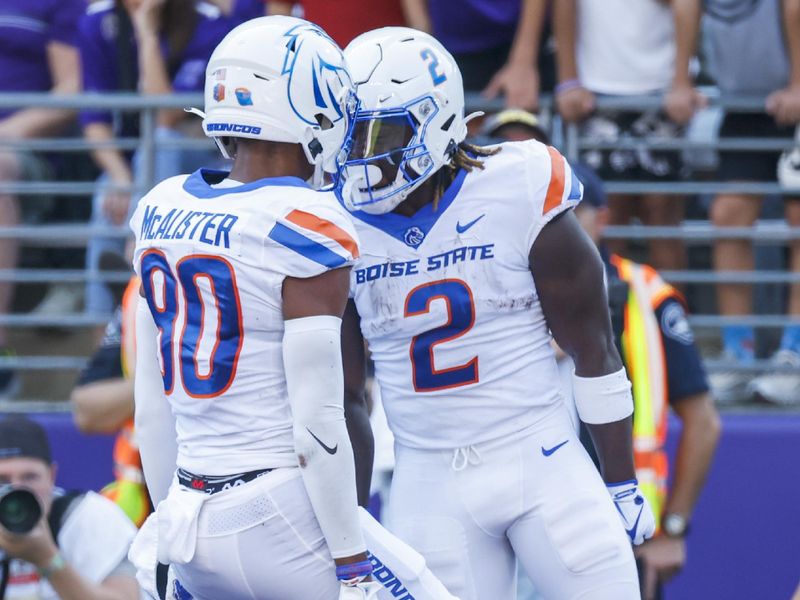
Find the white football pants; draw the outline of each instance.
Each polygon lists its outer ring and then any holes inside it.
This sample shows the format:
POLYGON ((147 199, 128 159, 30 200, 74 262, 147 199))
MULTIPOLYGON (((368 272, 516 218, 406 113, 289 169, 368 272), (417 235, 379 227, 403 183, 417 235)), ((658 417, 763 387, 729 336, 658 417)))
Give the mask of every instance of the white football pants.
POLYGON ((522 439, 511 442, 503 440, 451 451, 424 451, 396 445, 396 461, 387 526, 424 556, 429 568, 453 594, 464 600, 514 600, 516 596, 516 556, 539 592, 546 600, 632 600, 640 598, 637 572, 630 543, 606 487, 576 435, 566 411, 559 409, 541 422, 522 439))
MULTIPOLYGON (((186 591, 196 600, 338 600, 340 585, 335 576, 335 567, 316 519, 298 468, 276 470, 246 484, 209 496, 172 487, 167 498, 143 526, 132 547, 130 557, 137 568, 137 579, 144 590, 155 599, 155 558, 165 552, 180 559, 171 562, 167 599, 184 600, 186 591)), ((372 577, 384 585, 378 596, 380 600, 456 600, 429 571, 422 556, 387 531, 362 509, 361 520, 365 538, 375 570, 372 577)))

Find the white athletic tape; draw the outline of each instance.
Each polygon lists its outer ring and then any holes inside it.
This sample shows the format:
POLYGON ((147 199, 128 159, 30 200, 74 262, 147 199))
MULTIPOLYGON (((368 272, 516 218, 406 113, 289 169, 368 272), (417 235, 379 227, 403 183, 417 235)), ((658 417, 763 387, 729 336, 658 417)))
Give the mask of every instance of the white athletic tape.
POLYGON ((601 377, 587 378, 579 377, 573 373, 573 392, 578 415, 583 422, 589 424, 603 424, 619 421, 631 415, 633 411, 633 401, 631 391, 631 384, 628 379, 624 367, 618 371, 601 377))

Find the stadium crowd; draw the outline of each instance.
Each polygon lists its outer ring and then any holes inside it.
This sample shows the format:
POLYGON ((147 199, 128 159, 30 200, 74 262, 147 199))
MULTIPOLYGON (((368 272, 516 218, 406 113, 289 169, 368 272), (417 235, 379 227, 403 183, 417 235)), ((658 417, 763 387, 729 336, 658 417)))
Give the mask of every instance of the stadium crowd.
MULTIPOLYGON (((320 24, 342 48, 362 32, 382 26, 405 25, 433 34, 453 54, 463 74, 465 88, 491 105, 509 109, 470 123, 470 134, 480 142, 549 137, 564 150, 571 126, 582 143, 574 158, 578 176, 599 199, 586 203, 611 225, 681 226, 689 220, 708 221, 715 227, 752 227, 762 214, 784 219, 793 232, 800 228, 800 198, 729 190, 705 195, 677 194, 663 187, 673 183, 698 181, 775 183, 798 190, 800 159, 788 151, 800 122, 800 0, 645 0, 634 3, 623 0, 306 0, 302 2, 237 0, 0 0, 0 91, 63 94, 133 92, 148 96, 203 91, 208 58, 225 35, 237 25, 263 14, 292 14, 320 24), (679 144, 705 124, 716 113, 719 139, 778 140, 788 149, 722 149, 710 164, 696 164, 679 144), (711 112, 714 97, 762 97, 761 110, 711 112), (604 181, 618 191, 605 195, 604 181)), ((783 406, 800 404, 800 323, 787 324, 778 337, 747 324, 747 317, 759 311, 749 279, 724 276, 761 269, 800 272, 800 238, 787 242, 786 254, 763 256, 746 237, 709 238, 706 249, 686 246, 682 239, 656 235, 645 242, 613 237, 604 243, 622 280, 630 258, 653 265, 644 276, 649 279, 692 270, 712 270, 723 276, 710 298, 701 284, 684 284, 679 275, 666 296, 651 299, 662 351, 663 408, 669 402, 684 422, 686 455, 703 456, 692 473, 684 456, 679 497, 667 499, 665 467, 658 465, 653 505, 689 517, 719 436, 719 423, 711 399, 722 405, 759 399, 783 406), (731 317, 721 325, 719 338, 695 339, 686 314, 689 309, 731 317), (707 375, 695 354, 696 348, 725 365, 707 375), (755 371, 758 358, 767 366, 755 371)), ((144 152, 118 143, 144 134, 137 113, 91 109, 75 111, 38 107, 21 107, 0 111, 0 186, 0 231, 26 225, 88 222, 100 229, 126 224, 143 192, 144 152), (12 183, 96 180, 92 199, 16 191, 12 183), (24 145, 24 141, 59 137, 82 138, 97 145, 87 153, 65 153, 24 145)), ((0 316, 24 310, 55 318, 78 313, 112 320, 72 393, 77 424, 83 431, 121 432, 115 450, 115 482, 103 490, 138 526, 151 509, 132 435, 134 353, 125 347, 126 302, 138 289, 138 280, 124 287, 99 281, 52 283, 32 301, 10 276, 0 279, 0 316)), ((156 114, 153 182, 200 168, 226 165, 204 134, 197 118, 180 110, 164 110, 156 114)), ((129 270, 130 248, 118 237, 91 236, 79 251, 21 252, 25 245, 11 234, 0 237, 0 272, 11 273, 18 267, 84 269, 90 274, 129 270)), ((658 585, 683 567, 685 548, 663 545, 651 551, 647 598, 656 598, 658 585)), ((800 283, 781 285, 767 309, 800 319, 800 283)), ((20 396, 21 372, 9 364, 0 367, 0 399, 20 396)), ((0 322, 0 353, 13 358, 17 338, 0 322)), ((659 453, 664 445, 665 426, 657 421, 659 453)), ((220 86, 218 94, 240 93, 220 86)))
MULTIPOLYGON (((775 182, 780 151, 720 151, 715 170, 701 170, 679 149, 658 150, 651 145, 685 139, 692 118, 708 106, 708 94, 763 96, 762 112, 725 112, 718 138, 778 139, 790 143, 800 116, 795 0, 730 3, 694 0, 648 1, 634 5, 571 0, 551 4, 542 0, 465 1, 456 12, 446 0, 389 0, 382 2, 292 2, 252 0, 110 0, 19 3, 3 2, 3 55, 8 74, 0 84, 3 91, 67 93, 135 91, 143 95, 202 91, 205 62, 216 44, 234 25, 261 14, 301 14, 325 27, 342 47, 360 32, 377 27, 402 24, 433 33, 453 53, 464 75, 465 88, 490 101, 502 95, 504 104, 537 112, 542 94, 554 96, 556 111, 542 114, 551 129, 559 123, 577 124, 583 144, 580 158, 606 181, 640 183, 646 193, 610 194, 610 225, 680 226, 688 218, 709 219, 715 227, 750 226, 759 218, 763 197, 731 191, 712 196, 683 196, 648 184, 698 181, 775 182), (598 97, 664 98, 661 108, 595 108, 598 97), (727 43, 734 37, 749 43, 727 43)), ((141 152, 114 143, 140 135, 138 114, 92 109, 72 111, 22 107, 5 110, 0 125, 0 138, 6 141, 0 172, 2 182, 76 181, 96 174, 98 184, 90 205, 84 199, 9 192, 0 194, 0 226, 85 220, 98 227, 124 224, 142 188, 136 184, 142 165, 141 152), (28 150, 13 141, 78 135, 97 145, 87 155, 28 150)), ((736 320, 761 308, 754 303, 753 287, 734 273, 756 269, 752 240, 722 237, 711 243, 711 258, 700 249, 688 250, 681 240, 655 235, 645 247, 619 238, 608 241, 614 251, 635 257, 667 272, 709 268, 734 277, 716 284, 716 304, 698 285, 675 284, 687 294, 689 305, 725 317, 719 344, 705 336, 704 355, 719 358, 734 368, 711 372, 715 400, 724 404, 758 398, 783 405, 796 402, 800 386, 800 325, 786 326, 781 339, 736 320), (755 357, 770 358, 779 372, 751 380, 755 357)), ((111 314, 115 303, 107 285, 97 280, 99 271, 122 268, 123 240, 92 235, 85 247, 86 289, 75 283, 54 283, 33 310, 38 315, 70 314, 82 309, 89 315, 111 314)), ((157 118, 153 181, 222 162, 211 146, 176 147, 176 141, 202 138, 199 120, 179 110, 161 110, 157 118)), ((11 270, 17 265, 79 268, 82 250, 17 256, 20 242, 12 235, 2 237, 1 268, 11 270)), ((800 316, 800 285, 787 285, 785 301, 779 290, 769 309, 800 316)), ((791 242, 787 254, 767 263, 770 269, 799 269, 800 244, 791 242)), ((1 368, 0 387, 3 397, 13 397, 20 389, 15 369, 1 368)), ((0 314, 11 313, 15 282, 11 276, 0 282, 0 314)), ((800 226, 800 204, 787 196, 783 201, 786 222, 792 227, 800 226)), ((0 325, 0 347, 5 356, 14 356, 6 326, 0 325)), ((780 198, 767 198, 768 214, 775 215, 780 198)))

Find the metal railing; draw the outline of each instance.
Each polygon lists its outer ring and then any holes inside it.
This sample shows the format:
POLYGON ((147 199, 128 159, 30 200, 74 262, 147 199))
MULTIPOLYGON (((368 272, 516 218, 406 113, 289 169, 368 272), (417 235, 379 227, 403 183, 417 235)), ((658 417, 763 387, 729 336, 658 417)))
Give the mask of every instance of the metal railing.
MULTIPOLYGON (((140 138, 127 137, 95 143, 75 136, 47 139, 2 140, 0 149, 55 153, 86 153, 92 150, 111 147, 140 155, 134 184, 126 190, 140 195, 154 185, 157 112, 162 109, 202 106, 203 99, 201 94, 150 96, 126 94, 86 94, 59 96, 44 94, 5 94, 0 97, 0 110, 28 106, 75 109, 100 109, 119 112, 133 112, 139 114, 140 138)), ((783 220, 759 221, 753 228, 717 228, 707 221, 687 221, 675 227, 635 225, 607 227, 606 238, 631 240, 678 239, 689 245, 707 245, 715 239, 747 239, 758 245, 783 243, 800 239, 800 228, 789 227, 783 220)), ((28 246, 59 248, 82 247, 93 237, 126 239, 130 233, 128 227, 98 227, 85 223, 22 225, 0 229, 0 240, 13 238, 28 246)), ((728 191, 751 194, 800 194, 800 189, 786 190, 775 182, 739 183, 691 180, 670 182, 606 181, 606 192, 617 194, 654 193, 676 195, 708 195, 728 191)), ((792 148, 792 142, 774 139, 693 137, 673 140, 655 139, 645 141, 648 149, 686 151, 775 151, 792 148)), ((95 281, 120 284, 128 280, 129 274, 122 272, 92 272, 86 269, 19 268, 0 271, 0 281, 21 284, 68 283, 77 284, 95 281)), ((800 283, 800 273, 784 271, 722 272, 682 270, 662 272, 666 280, 680 284, 714 285, 719 283, 782 284, 800 283)), ((111 315, 103 314, 72 313, 59 315, 13 314, 0 315, 0 326, 12 328, 49 328, 72 329, 103 325, 111 315)), ((99 185, 94 181, 0 181, 0 192, 23 196, 40 194, 58 198, 68 196, 91 196, 99 185)), ((557 116, 551 119, 552 129, 564 154, 572 161, 586 149, 642 149, 643 140, 622 140, 612 143, 582 139, 578 127, 560 123, 557 116)), ((43 355, 39 356, 0 357, 0 367, 39 372, 54 370, 78 370, 86 364, 86 356, 43 355)), ((716 329, 729 323, 748 324, 761 328, 779 328, 791 324, 800 326, 800 319, 782 315, 753 315, 733 318, 712 314, 694 314, 690 320, 696 328, 716 329)), ((624 110, 658 109, 662 104, 659 97, 601 98, 597 100, 598 108, 624 110)), ((764 99, 760 97, 711 97, 713 107, 740 112, 763 112, 764 99)), ((160 148, 198 149, 211 147, 206 139, 169 139, 157 141, 160 148)), ((502 108, 502 101, 488 102, 475 93, 466 97, 467 113, 476 110, 494 111, 502 108)), ((707 360, 710 370, 728 369, 737 365, 723 360, 707 360)), ((552 98, 544 97, 541 103, 543 113, 553 115, 552 98)), ((759 370, 768 366, 762 360, 744 369, 759 370)))

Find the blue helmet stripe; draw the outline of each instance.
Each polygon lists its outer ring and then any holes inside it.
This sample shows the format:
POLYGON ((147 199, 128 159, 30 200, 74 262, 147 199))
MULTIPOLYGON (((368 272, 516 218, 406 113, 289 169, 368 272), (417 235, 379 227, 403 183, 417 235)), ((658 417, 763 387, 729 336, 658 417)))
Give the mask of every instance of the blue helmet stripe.
POLYGON ((316 67, 312 71, 312 77, 313 89, 315 100, 316 105, 321 108, 327 108, 325 100, 323 96, 320 88, 316 71, 316 67))
POLYGON ((337 121, 343 117, 343 114, 339 107, 337 102, 334 96, 334 94, 329 84, 326 83, 326 85, 331 104, 338 116, 337 121))
POLYGON ((297 109, 294 104, 292 97, 292 81, 294 73, 294 68, 296 60, 303 43, 303 40, 296 48, 294 57, 288 71, 289 77, 287 93, 290 106, 296 115, 300 120, 313 126, 317 126, 319 124, 315 121, 311 121, 303 116, 297 109))

